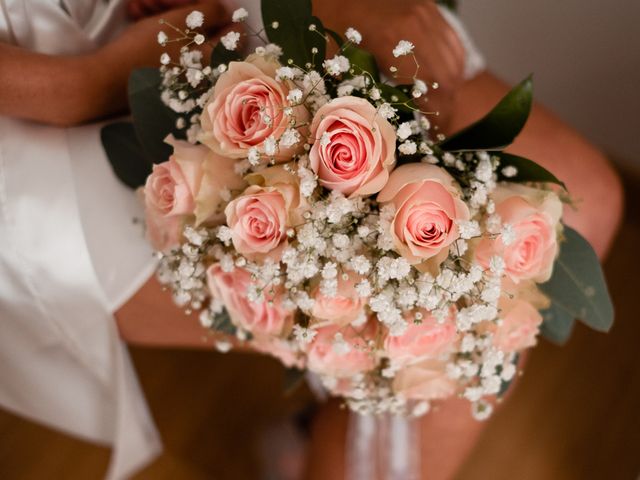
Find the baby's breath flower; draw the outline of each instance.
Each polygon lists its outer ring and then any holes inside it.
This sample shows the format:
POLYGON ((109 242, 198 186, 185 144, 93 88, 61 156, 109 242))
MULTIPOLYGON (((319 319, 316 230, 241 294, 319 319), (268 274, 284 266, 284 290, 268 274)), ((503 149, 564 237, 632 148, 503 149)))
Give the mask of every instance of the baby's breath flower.
POLYGON ((288 96, 287 94, 287 99, 292 105, 296 105, 301 101, 303 96, 303 92, 300 89, 296 88, 291 90, 290 90, 288 96))
POLYGON ((345 34, 346 38, 351 42, 355 44, 360 44, 362 40, 362 36, 358 31, 351 27, 350 27, 346 30, 345 34))
POLYGON ((517 173, 517 168, 511 165, 510 165, 503 168, 502 171, 503 176, 507 178, 511 178, 516 176, 518 172, 517 173))
POLYGON ((204 19, 204 15, 201 11, 193 10, 186 18, 186 24, 188 28, 193 29, 199 28, 203 25, 204 19))
POLYGON ((403 122, 403 123, 399 125, 397 130, 396 133, 398 138, 403 141, 407 139, 412 133, 411 123, 409 122, 403 122))
POLYGON ((489 263, 489 268, 492 273, 497 276, 501 276, 504 271, 505 267, 505 260, 501 257, 496 255, 491 257, 489 263))
POLYGON ((264 151, 266 155, 271 156, 275 155, 277 146, 277 143, 275 138, 272 134, 266 139, 264 140, 263 145, 264 151))
POLYGON ((302 327, 301 325, 295 324, 292 332, 297 342, 303 345, 309 344, 314 338, 318 334, 315 330, 302 327))
POLYGON ((248 152, 248 159, 249 163, 253 166, 257 166, 260 162, 260 153, 257 147, 251 147, 248 152))
POLYGON ((285 79, 292 80, 293 80, 298 73, 298 69, 292 67, 285 66, 278 68, 276 71, 276 80, 280 81, 285 79))
POLYGON ((237 23, 245 21, 248 17, 249 16, 248 11, 244 8, 238 8, 233 12, 232 17, 232 22, 237 23))
POLYGON ((393 50, 393 54, 395 58, 402 56, 407 55, 413 51, 414 45, 410 42, 405 40, 401 40, 396 46, 393 50))
POLYGON ((459 220, 457 223, 459 229, 460 237, 467 240, 481 235, 481 231, 480 226, 478 222, 473 220, 467 221, 459 220))
POLYGON ((510 224, 505 223, 502 225, 502 229, 500 233, 502 242, 506 246, 511 245, 516 239, 516 233, 514 227, 510 224))
POLYGON ((328 146, 330 143, 330 139, 331 137, 329 133, 327 132, 323 132, 320 139, 320 145, 324 147, 328 146))
POLYGON ((428 88, 425 82, 419 79, 415 79, 414 84, 412 90, 412 95, 414 98, 418 98, 427 93, 428 89, 428 88))
POLYGON ((341 55, 337 55, 332 58, 328 59, 323 62, 323 66, 328 73, 333 76, 339 76, 340 74, 348 72, 350 67, 350 63, 348 59, 341 55))
POLYGON ((238 43, 240 39, 240 32, 231 31, 226 34, 220 38, 220 40, 225 48, 226 49, 232 51, 237 49, 238 43))
POLYGON ((365 279, 356 284, 355 289, 359 296, 364 298, 367 297, 371 296, 373 290, 369 280, 365 279))
POLYGON ((160 31, 159 33, 158 31, 157 40, 158 44, 165 46, 168 40, 168 37, 164 31, 160 31))
POLYGON ((386 119, 388 120, 396 116, 396 109, 390 105, 391 104, 385 102, 378 108, 378 112, 381 117, 386 119))
POLYGON ((402 154, 407 155, 412 155, 416 153, 417 151, 417 146, 415 142, 408 140, 407 140, 401 144, 398 148, 398 149, 402 154))
POLYGON ((487 420, 491 415, 493 411, 493 406, 487 402, 481 401, 477 401, 472 404, 472 415, 476 420, 481 421, 487 420))
POLYGON ((288 128, 282 135, 279 143, 284 147, 290 147, 299 143, 301 138, 299 133, 296 129, 292 128, 288 128))

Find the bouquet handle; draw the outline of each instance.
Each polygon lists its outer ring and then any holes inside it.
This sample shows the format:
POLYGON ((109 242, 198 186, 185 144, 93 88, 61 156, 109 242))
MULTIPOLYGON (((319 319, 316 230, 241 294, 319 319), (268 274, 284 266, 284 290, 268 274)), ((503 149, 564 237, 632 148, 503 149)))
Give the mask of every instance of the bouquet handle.
POLYGON ((350 411, 347 435, 346 454, 346 480, 420 480, 421 476, 419 419, 401 415, 385 414, 373 415, 361 414, 350 411))

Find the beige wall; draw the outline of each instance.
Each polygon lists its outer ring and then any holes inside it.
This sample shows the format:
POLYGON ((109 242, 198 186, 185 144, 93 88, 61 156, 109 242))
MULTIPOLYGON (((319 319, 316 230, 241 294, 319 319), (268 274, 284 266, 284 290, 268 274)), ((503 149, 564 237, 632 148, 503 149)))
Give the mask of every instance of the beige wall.
POLYGON ((531 72, 535 75, 536 97, 599 145, 619 159, 640 166, 640 0, 461 0, 461 14, 474 38, 484 53, 492 70, 510 82, 517 82, 531 72))

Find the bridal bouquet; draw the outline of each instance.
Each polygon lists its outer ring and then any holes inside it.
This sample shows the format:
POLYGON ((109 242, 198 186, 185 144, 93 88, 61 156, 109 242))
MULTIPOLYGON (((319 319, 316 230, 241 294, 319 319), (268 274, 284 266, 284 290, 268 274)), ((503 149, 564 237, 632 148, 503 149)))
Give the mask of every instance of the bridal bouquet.
MULTIPOLYGON (((165 24, 157 39, 161 44, 182 43, 179 57, 162 54, 160 69, 143 69, 132 74, 130 92, 133 122, 119 122, 103 129, 103 142, 118 176, 131 187, 143 186, 148 238, 159 253, 158 279, 171 290, 176 303, 199 314, 202 325, 234 339, 215 341, 222 352, 240 343, 278 358, 293 373, 312 372, 330 393, 340 397, 357 413, 424 415, 433 401, 457 395, 469 400, 474 417, 484 420, 492 411, 492 399, 503 394, 518 371, 518 354, 535 344, 540 333, 558 342, 566 339, 576 318, 603 332, 611 326, 613 313, 597 258, 585 239, 562 223, 563 203, 570 199, 562 181, 533 161, 504 152, 525 125, 532 103, 532 80, 524 80, 481 120, 447 139, 431 125, 432 113, 420 111, 426 95, 438 86, 421 80, 419 66, 406 78, 396 68, 380 73, 374 57, 359 46, 362 35, 353 27, 341 35, 326 28, 311 13, 310 1, 262 0, 263 31, 253 32, 246 27, 224 35, 208 60, 203 57, 202 14, 193 11, 183 27, 165 24), (244 35, 263 42, 244 58, 237 51, 244 35)), ((394 57, 415 56, 413 43, 402 39, 388 48, 394 57)), ((232 17, 240 25, 249 13, 239 8, 232 17)))

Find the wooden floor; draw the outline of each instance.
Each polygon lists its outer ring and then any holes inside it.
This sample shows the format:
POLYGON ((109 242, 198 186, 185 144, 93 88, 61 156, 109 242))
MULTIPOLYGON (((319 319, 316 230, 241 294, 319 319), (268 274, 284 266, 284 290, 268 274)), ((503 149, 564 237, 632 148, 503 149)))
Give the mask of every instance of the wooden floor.
MULTIPOLYGON (((640 302, 640 256, 632 254, 640 248, 640 182, 629 185, 626 221, 606 268, 617 311, 617 323, 609 335, 596 334, 580 326, 564 349, 542 342, 533 353, 521 383, 503 409, 494 417, 472 456, 458 478, 462 480, 592 480, 635 480, 640 472, 640 314, 636 301, 640 302)), ((221 355, 209 352, 132 349, 132 355, 144 389, 165 443, 165 454, 137 476, 137 480, 186 479, 242 480, 262 478, 258 452, 259 435, 263 429, 300 405, 304 394, 283 401, 279 388, 282 372, 279 366, 269 359, 248 355, 221 355), (250 380, 237 381, 239 370, 251 372, 250 380)), ((0 411, 0 480, 60 479, 79 480, 102 478, 108 461, 108 450, 76 440, 0 411)))

